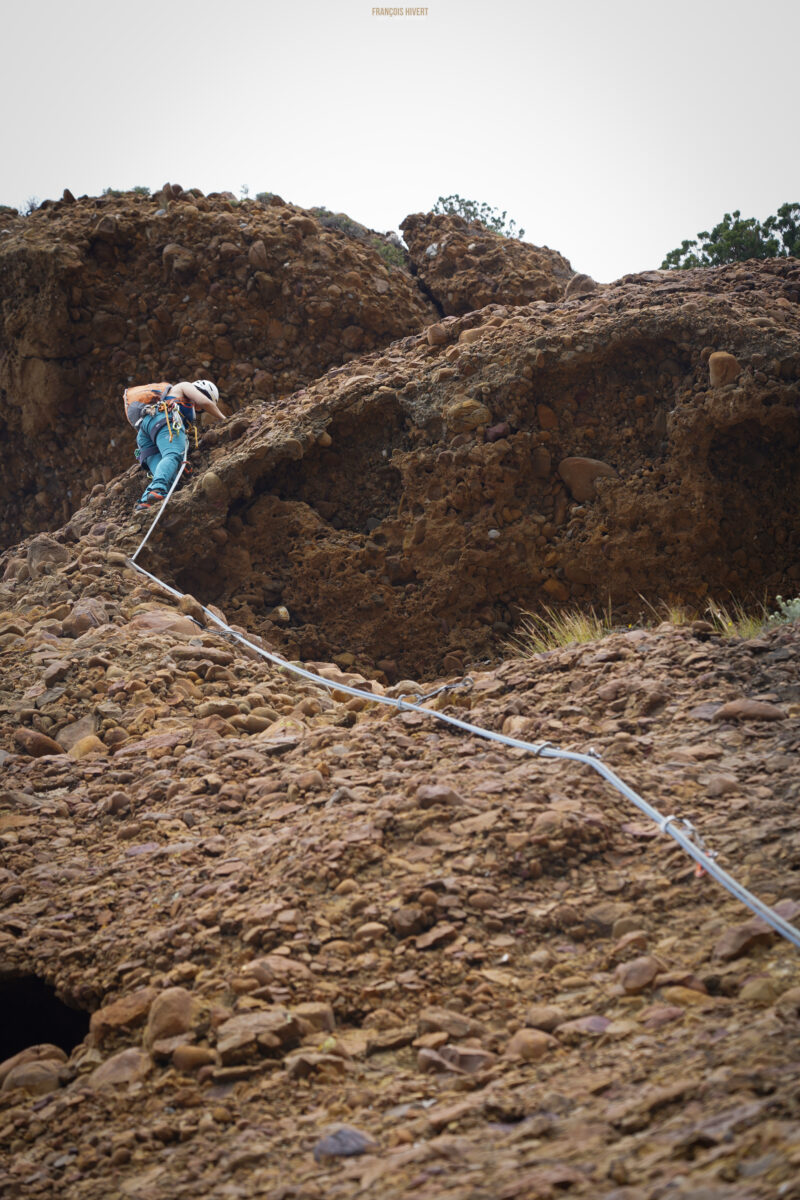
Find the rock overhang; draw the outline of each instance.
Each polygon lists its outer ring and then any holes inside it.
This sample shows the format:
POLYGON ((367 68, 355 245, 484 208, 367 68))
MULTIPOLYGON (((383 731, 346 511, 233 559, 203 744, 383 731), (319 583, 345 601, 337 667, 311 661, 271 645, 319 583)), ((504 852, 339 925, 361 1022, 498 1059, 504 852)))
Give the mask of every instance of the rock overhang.
MULTIPOLYGON (((697 604, 708 596, 787 591, 797 565, 792 460, 797 440, 797 333, 790 323, 767 329, 727 296, 710 296, 700 315, 686 310, 686 293, 639 284, 605 291, 600 301, 542 308, 497 306, 449 322, 438 345, 422 334, 325 376, 271 415, 249 408, 239 418, 250 426, 234 443, 213 450, 212 475, 223 481, 227 500, 220 509, 203 497, 203 478, 177 503, 165 553, 189 591, 211 585, 221 606, 230 605, 251 572, 269 578, 267 607, 279 596, 299 633, 292 647, 316 658, 355 648, 370 661, 399 658, 399 672, 430 673, 453 650, 467 657, 498 647, 522 610, 546 603, 604 604, 609 598, 623 610, 669 598, 697 604), (214 561, 231 561, 231 587, 217 571, 203 570, 195 548, 181 547, 181 508, 215 529, 214 561), (739 365, 736 380, 717 388, 710 385, 708 358, 722 344, 739 365), (760 528, 769 545, 743 563, 740 530, 760 528), (592 480, 586 492, 564 478, 563 463, 585 464, 592 480)), ((251 603, 248 620, 260 620, 251 603)))

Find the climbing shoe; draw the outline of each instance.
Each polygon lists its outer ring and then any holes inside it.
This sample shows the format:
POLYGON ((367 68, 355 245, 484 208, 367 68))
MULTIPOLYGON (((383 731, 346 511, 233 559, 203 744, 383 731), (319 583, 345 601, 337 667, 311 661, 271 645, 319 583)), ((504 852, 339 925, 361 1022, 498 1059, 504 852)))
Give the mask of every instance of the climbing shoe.
POLYGON ((135 512, 145 512, 159 506, 164 500, 164 494, 156 491, 152 491, 144 495, 146 496, 135 505, 135 512))

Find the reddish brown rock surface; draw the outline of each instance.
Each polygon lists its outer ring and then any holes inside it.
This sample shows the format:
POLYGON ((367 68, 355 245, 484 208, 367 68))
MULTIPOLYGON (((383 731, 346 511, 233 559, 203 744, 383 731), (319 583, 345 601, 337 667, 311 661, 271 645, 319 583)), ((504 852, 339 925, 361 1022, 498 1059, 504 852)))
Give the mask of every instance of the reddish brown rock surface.
POLYGON ((789 262, 630 280, 577 300, 483 310, 366 354, 268 407, 250 400, 232 420, 205 433, 193 481, 171 501, 141 560, 183 594, 174 596, 127 565, 145 527, 130 515, 138 484, 131 470, 101 489, 60 528, 29 536, 3 554, 0 614, 0 1196, 77 1200, 214 1196, 292 1200, 379 1193, 393 1199, 549 1198, 771 1200, 795 1194, 798 1169, 800 954, 727 893, 596 772, 474 737, 419 712, 390 710, 377 700, 436 691, 430 709, 512 737, 596 754, 664 815, 690 818, 727 871, 792 922, 800 913, 797 765, 800 742, 800 624, 773 626, 754 639, 721 638, 709 622, 618 630, 601 641, 519 658, 505 644, 518 608, 550 596, 631 603, 638 585, 651 597, 701 598, 738 572, 740 586, 792 592, 798 533, 791 454, 796 445, 797 265, 789 262), (198 601, 213 602, 254 641, 303 660, 328 686, 291 675, 213 628, 198 601), (596 498, 574 503, 558 470, 567 457, 606 462, 617 474, 595 479, 596 498), (710 389, 709 348, 736 355, 737 379, 710 389), (468 425, 480 406, 493 423, 468 425))
MULTIPOLYGON (((392 1197, 419 1195, 421 1171, 434 1164, 429 1195, 461 1196, 465 1164, 472 1188, 515 1196, 521 1180, 544 1195, 555 1179, 578 1195, 639 1194, 691 1185, 734 1196, 727 1183, 747 1177, 747 1195, 766 1200, 794 1179, 800 957, 709 879, 596 775, 460 735, 414 712, 396 716, 294 679, 202 630, 189 637, 176 621, 181 605, 109 558, 103 532, 86 535, 51 575, 2 586, 0 733, 4 788, 0 794, 0 982, 7 1061, 0 1064, 0 1194, 106 1198, 111 1171, 123 1196, 147 1189, 158 1200, 199 1193, 283 1195, 288 1186, 319 1197, 379 1180, 392 1197), (53 1046, 52 1014, 14 1009, 13 987, 39 978, 86 1015, 85 1034, 53 1046), (106 747, 101 757, 19 754, 17 724, 56 738, 91 712, 106 747), (66 609, 101 597, 106 622, 65 635, 66 609), (49 689, 39 682, 54 662, 63 665, 49 689)), ((666 625, 475 672, 473 690, 452 691, 449 712, 480 725, 585 751, 589 746, 661 810, 690 815, 736 877, 793 920, 800 846, 790 834, 800 745, 800 629, 795 623, 744 643, 666 625), (769 722, 705 716, 739 694, 775 696, 785 713, 769 722), (709 788, 722 769, 746 779, 746 795, 730 801, 709 788), (645 716, 639 700, 657 677, 668 701, 645 716)), ((354 679, 332 665, 316 664, 330 680, 354 679)))
POLYGON ((493 303, 524 305, 534 301, 552 301, 562 298, 574 272, 568 261, 558 252, 502 236, 484 228, 479 222, 469 222, 457 215, 419 213, 407 216, 400 226, 409 249, 412 267, 421 283, 445 315, 461 315, 493 303))
MULTIPOLYGON (((443 323, 449 341, 432 346, 424 332, 331 370, 306 389, 267 407, 253 403, 204 436, 192 482, 175 496, 142 561, 182 590, 219 604, 233 621, 267 637, 290 656, 325 661, 350 653, 362 674, 379 666, 391 679, 434 673, 447 661, 467 664, 487 651, 499 652, 524 613, 547 604, 610 605, 626 624, 665 602, 701 609, 710 599, 756 600, 796 594, 800 581, 800 482, 795 466, 800 436, 798 327, 800 264, 786 260, 701 271, 631 277, 591 297, 547 306, 491 307, 443 323), (734 384, 710 388, 708 358, 713 345, 730 345, 743 369, 734 384), (565 462, 590 464, 592 498, 575 500, 563 477, 565 462), (478 332, 478 340, 462 342, 464 331, 478 332)), ((93 526, 115 541, 127 525, 140 483, 132 470, 91 498, 58 536, 66 544, 93 526)), ((5 556, 7 575, 25 575, 31 547, 5 556)))
POLYGON ((366 243, 276 197, 268 204, 200 194, 169 185, 155 197, 126 194, 48 203, 27 217, 10 216, 0 221, 0 434, 2 440, 0 545, 38 528, 51 528, 65 520, 96 483, 107 482, 131 460, 130 430, 122 416, 121 393, 129 383, 207 377, 216 380, 228 411, 256 398, 262 402, 293 391, 328 369, 434 321, 437 312, 406 271, 378 253, 389 244, 377 235, 366 243))
MULTIPOLYGON (((123 1196, 146 1190, 157 1200, 192 1194, 284 1195, 287 1186, 321 1197, 379 1180, 392 1197, 416 1197, 426 1168, 430 1196, 462 1196, 465 1164, 473 1190, 546 1195, 555 1179, 579 1196, 651 1194, 688 1185, 735 1197, 727 1184, 746 1176, 749 1197, 767 1200, 795 1178, 799 955, 710 879, 697 879, 691 860, 596 775, 463 735, 416 712, 397 714, 334 689, 359 677, 330 663, 313 664, 335 691, 294 678, 200 627, 184 630, 183 604, 133 573, 102 530, 86 534, 48 574, 0 585, 0 850, 0 994, 5 1014, 0 1100, 3 1194, 106 1199, 111 1171, 123 1196), (55 1014, 37 1002, 21 1010, 14 989, 36 979, 85 1015, 85 1025, 57 1046, 55 1014), (103 751, 81 759, 59 751, 59 737, 92 716, 103 751), (69 625, 70 611, 91 604, 105 619, 85 629, 69 625), (20 743, 19 728, 52 740, 50 754, 20 743)), ((800 842, 792 835, 800 742, 800 627, 795 622, 745 642, 670 624, 473 670, 473 684, 445 693, 447 712, 482 727, 578 750, 590 748, 664 813, 690 815, 726 869, 790 920, 796 919, 800 842), (737 715, 710 718, 741 696, 771 696, 782 714, 767 722, 737 715), (712 786, 722 771, 745 781, 736 799, 712 786)))

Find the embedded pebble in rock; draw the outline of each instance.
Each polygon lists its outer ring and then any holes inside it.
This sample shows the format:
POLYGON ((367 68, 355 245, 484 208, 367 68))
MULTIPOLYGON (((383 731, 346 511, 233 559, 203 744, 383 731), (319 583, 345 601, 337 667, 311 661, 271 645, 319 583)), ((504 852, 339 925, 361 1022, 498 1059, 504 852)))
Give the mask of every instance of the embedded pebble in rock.
POLYGON ((97 1045, 101 1045, 108 1039, 117 1033, 134 1029, 144 1024, 151 1006, 158 995, 156 989, 150 987, 137 990, 114 1001, 93 1012, 90 1021, 90 1031, 97 1045))
POLYGON ((689 1008, 700 1005, 714 1007, 714 1000, 701 991, 679 985, 661 988, 661 996, 665 1003, 689 1008))
POLYGON ((179 610, 184 614, 190 617, 203 627, 207 624, 207 618, 202 606, 195 598, 185 593, 178 602, 179 610))
POLYGON ((454 789, 446 785, 428 784, 423 784, 416 790, 416 800, 420 808, 429 808, 435 805, 452 805, 456 806, 462 803, 462 799, 454 789))
POLYGON ((728 774, 715 774, 709 778, 707 785, 707 792, 710 797, 716 797, 723 796, 730 793, 739 791, 741 786, 737 778, 728 774))
POLYGON ((176 1069, 183 1072, 192 1072, 216 1062, 216 1054, 210 1049, 205 1047, 189 1045, 178 1045, 172 1053, 172 1062, 176 1069))
POLYGON ((343 1126, 334 1132, 322 1138, 314 1145, 313 1150, 314 1159, 318 1162, 341 1157, 360 1156, 378 1147, 375 1140, 369 1135, 358 1129, 347 1126, 343 1126))
POLYGON ((775 1003, 776 1011, 782 1016, 789 1018, 800 1017, 800 987, 792 987, 783 992, 778 998, 775 1003))
POLYGON ((626 994, 637 994, 650 986, 663 968, 659 962, 654 957, 641 957, 617 966, 615 977, 626 994))
POLYGON ((710 355, 708 361, 710 386, 716 388, 734 382, 737 378, 741 369, 735 356, 725 351, 716 351, 710 355))
POLYGON ((490 424, 492 417, 491 411, 487 406, 468 397, 457 398, 457 399, 445 409, 443 415, 449 429, 454 433, 462 433, 476 429, 480 426, 490 424))
POLYGON ((600 903, 592 906, 587 909, 585 916, 586 921, 600 933, 604 936, 618 933, 623 923, 631 920, 631 910, 628 904, 612 901, 603 901, 600 903))
MULTIPOLYGON (((627 956, 629 952, 642 951, 647 948, 649 941, 648 935, 645 931, 634 928, 623 934, 612 949, 611 955, 615 960, 627 956)), ((616 936, 622 927, 615 924, 613 932, 616 936)), ((626 918, 623 924, 626 928, 630 920, 626 918)))
POLYGON ((42 534, 30 543, 27 553, 27 563, 29 572, 32 579, 38 579, 55 565, 62 565, 70 560, 70 553, 65 546, 46 534, 42 534))
POLYGON ((217 504, 224 504, 229 498, 228 490, 225 484, 214 471, 208 471, 204 473, 199 482, 204 494, 213 502, 217 504))
POLYGON ((144 1036, 145 1044, 150 1045, 158 1040, 188 1031, 192 1026, 195 1004, 192 993, 181 987, 172 987, 157 995, 150 1007, 144 1036))
POLYGON ((609 1018, 598 1015, 590 1015, 565 1022, 556 1027, 555 1033, 558 1040, 571 1044, 576 1044, 586 1039, 597 1038, 606 1032, 611 1023, 609 1018))
POLYGON ((774 936, 769 926, 757 918, 737 925, 726 930, 713 947, 714 957, 724 960, 731 960, 746 954, 756 946, 768 944, 774 936))
POLYGON ((39 730, 20 728, 14 731, 14 740, 20 748, 21 752, 37 758, 43 756, 63 753, 62 747, 54 740, 39 730))
POLYGON ((72 744, 68 751, 71 757, 78 759, 82 759, 97 754, 106 754, 106 746, 94 733, 80 738, 72 744))
POLYGON ((313 974, 305 964, 283 955, 272 954, 246 964, 243 969, 245 974, 249 975, 262 984, 275 983, 279 985, 295 981, 303 983, 313 980, 313 974))
POLYGON ((459 1013, 444 1009, 431 1008, 420 1012, 418 1019, 418 1026, 421 1033, 432 1032, 444 1032, 456 1038, 475 1037, 479 1038, 485 1034, 485 1028, 481 1022, 459 1013))
POLYGON ((0 1063, 0 1086, 13 1070, 21 1066, 31 1063, 45 1060, 49 1062, 57 1061, 60 1065, 67 1061, 67 1056, 61 1048, 51 1044, 42 1044, 28 1047, 0 1063))
POLYGON ((684 1008, 675 1005, 655 1004, 638 1012, 638 1019, 645 1028, 655 1030, 659 1029, 664 1025, 669 1024, 681 1019, 684 1015, 684 1008))
POLYGON ((63 1063, 56 1059, 40 1059, 17 1065, 7 1072, 0 1087, 1 1091, 10 1091, 16 1088, 21 1088, 32 1095, 39 1096, 50 1093, 59 1087, 61 1072, 63 1068, 63 1063))
POLYGON ((130 621, 129 626, 132 631, 160 633, 171 633, 188 637, 196 636, 198 629, 197 624, 187 617, 182 616, 170 611, 153 609, 148 611, 136 614, 130 621))
POLYGON ((539 1061, 559 1045, 558 1040, 542 1030, 536 1029, 520 1029, 509 1041, 504 1052, 505 1056, 511 1058, 519 1058, 525 1061, 539 1061))
POLYGON ((290 1079, 305 1079, 317 1072, 323 1072, 329 1075, 346 1075, 347 1067, 343 1058, 338 1055, 310 1052, 303 1052, 289 1055, 284 1059, 284 1067, 290 1079))
POLYGON ((113 1088, 121 1088, 141 1081, 150 1070, 151 1062, 149 1056, 137 1049, 133 1048, 121 1051, 104 1062, 89 1075, 87 1082, 92 1089, 113 1088))
POLYGON ((96 734, 96 717, 88 715, 76 721, 61 727, 58 731, 57 740, 62 749, 68 752, 83 739, 96 734))
POLYGON ((422 1047, 418 1050, 416 1062, 418 1070, 423 1073, 430 1073, 443 1072, 455 1070, 460 1072, 460 1068, 456 1065, 445 1059, 442 1055, 432 1048, 426 1047, 422 1047))
POLYGON ((726 703, 719 708, 714 715, 714 720, 725 720, 733 717, 745 720, 771 721, 784 719, 788 714, 782 707, 773 703, 751 699, 738 699, 726 703))
POLYGON ((534 1005, 526 1010, 524 1017, 525 1024, 534 1029, 538 1029, 550 1033, 558 1025, 566 1021, 566 1014, 564 1010, 554 1006, 544 1005, 534 1005))
POLYGON ((598 290, 599 285, 590 277, 581 273, 572 276, 567 285, 565 291, 565 298, 588 295, 598 290))
POLYGON ((217 1050, 223 1064, 233 1064, 283 1046, 296 1044, 299 1034, 299 1024, 282 1010, 264 1010, 233 1016, 222 1024, 217 1031, 217 1050))
POLYGON ((760 978, 747 981, 741 988, 738 994, 740 1000, 746 1003, 767 1006, 773 1004, 776 998, 776 989, 771 979, 760 978))
POLYGON ((440 1056, 449 1066, 467 1074, 476 1074, 490 1068, 496 1060, 496 1056, 492 1053, 477 1047, 453 1044, 442 1046, 439 1052, 440 1056))
POLYGON ((559 464, 558 471, 574 499, 578 501, 591 501, 597 497, 596 480, 603 477, 614 477, 617 473, 613 467, 606 463, 591 458, 573 457, 564 458, 559 464))
POLYGON ((451 941, 457 936, 457 930, 455 926, 446 922, 440 922, 429 931, 415 938, 415 944, 418 950, 429 950, 439 948, 451 941))
POLYGON ((294 1005, 292 1009, 292 1014, 309 1024, 314 1030, 333 1031, 335 1027, 335 1018, 333 1008, 328 1004, 320 1002, 309 1001, 294 1005))

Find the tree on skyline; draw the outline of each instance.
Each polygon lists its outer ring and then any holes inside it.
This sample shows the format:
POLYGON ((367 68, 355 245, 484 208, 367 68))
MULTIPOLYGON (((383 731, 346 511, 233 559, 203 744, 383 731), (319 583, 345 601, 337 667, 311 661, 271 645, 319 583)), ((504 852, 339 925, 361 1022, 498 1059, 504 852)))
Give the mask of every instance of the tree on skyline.
POLYGON ((484 202, 479 202, 463 198, 457 194, 446 197, 439 197, 432 210, 435 214, 453 214, 461 217, 469 223, 479 222, 486 228, 504 237, 522 239, 526 231, 521 228, 516 231, 516 222, 512 219, 507 221, 507 214, 505 210, 501 213, 484 202))
POLYGON ((661 265, 662 269, 681 269, 722 265, 727 263, 787 256, 800 257, 800 203, 785 203, 762 223, 754 218, 742 219, 740 210, 725 214, 722 220, 710 231, 700 231, 695 240, 684 240, 680 247, 668 253, 661 265))

